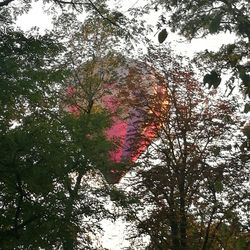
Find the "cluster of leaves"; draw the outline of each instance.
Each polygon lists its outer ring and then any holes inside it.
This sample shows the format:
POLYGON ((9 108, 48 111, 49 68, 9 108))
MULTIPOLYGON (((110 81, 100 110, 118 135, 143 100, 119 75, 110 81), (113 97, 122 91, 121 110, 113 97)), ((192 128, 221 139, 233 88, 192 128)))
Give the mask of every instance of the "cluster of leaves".
POLYGON ((167 24, 171 27, 172 31, 177 31, 181 34, 191 39, 198 36, 205 36, 210 33, 210 34, 219 33, 220 31, 224 31, 234 32, 238 35, 244 38, 250 38, 249 29, 249 19, 248 15, 249 7, 249 3, 246 1, 233 0, 233 1, 224 0, 220 1, 214 1, 212 2, 208 0, 204 1, 184 1, 180 0, 176 1, 152 1, 154 5, 162 5, 168 11, 172 12, 170 19, 167 24))
POLYGON ((121 26, 125 24, 125 17, 118 12, 110 12, 104 1, 57 1, 52 2, 64 9, 67 5, 78 11, 86 10, 89 15, 83 25, 77 21, 76 15, 70 11, 55 19, 55 27, 51 35, 42 36, 31 32, 27 35, 11 26, 15 16, 28 11, 31 7, 31 0, 20 3, 16 1, 2 1, 1 6, 1 20, 4 24, 1 31, 1 62, 0 66, 1 72, 1 154, 5 155, 1 161, 1 204, 0 243, 2 248, 11 249, 57 248, 70 249, 95 249, 91 243, 94 230, 98 229, 98 223, 92 223, 104 217, 105 210, 97 197, 107 195, 105 186, 102 180, 98 180, 99 186, 94 188, 91 180, 97 178, 97 172, 101 171, 106 177, 110 176, 109 152, 111 147, 111 142, 107 142, 103 132, 109 124, 109 115, 104 109, 98 110, 97 103, 105 91, 102 85, 103 81, 111 81, 113 68, 117 66, 122 58, 117 56, 117 51, 121 50, 121 39, 127 39, 130 33, 124 31, 121 26), (68 105, 77 105, 77 115, 67 113, 68 105), (61 93, 67 90, 68 86, 73 87, 75 92, 73 96, 68 96, 61 93), (118 48, 116 52, 111 52, 107 47, 114 48, 114 44, 118 48), (60 44, 63 40, 64 46, 60 44))
POLYGON ((199 53, 194 60, 195 63, 198 63, 198 61, 203 61, 206 66, 204 67, 207 71, 212 68, 215 69, 204 77, 204 83, 208 83, 214 85, 215 89, 219 85, 220 81, 218 81, 220 74, 226 74, 230 76, 226 83, 229 90, 229 94, 234 90, 235 86, 235 82, 238 77, 241 83, 240 88, 243 95, 249 98, 250 96, 250 81, 248 56, 249 54, 249 43, 242 41, 232 44, 228 44, 221 47, 220 51, 216 52, 211 52, 207 51, 199 53), (218 76, 216 78, 214 73, 214 79, 210 77, 210 79, 206 78, 212 75, 212 72, 215 72, 218 76))
POLYGON ((230 92, 237 84, 236 78, 240 80, 240 85, 245 95, 250 96, 249 88, 250 84, 249 79, 249 61, 250 21, 249 16, 250 6, 248 1, 231 0, 211 1, 207 0, 203 1, 187 1, 177 0, 169 1, 153 0, 144 8, 152 9, 152 5, 155 11, 162 12, 160 15, 158 28, 162 29, 158 37, 159 42, 162 44, 167 37, 166 27, 173 32, 177 32, 181 35, 190 40, 194 38, 204 38, 210 35, 229 32, 236 36, 236 40, 234 43, 222 46, 218 52, 209 52, 201 53, 195 60, 204 72, 204 67, 209 73, 205 75, 204 82, 211 86, 218 87, 220 83, 220 75, 227 74, 231 74, 228 84, 230 92))

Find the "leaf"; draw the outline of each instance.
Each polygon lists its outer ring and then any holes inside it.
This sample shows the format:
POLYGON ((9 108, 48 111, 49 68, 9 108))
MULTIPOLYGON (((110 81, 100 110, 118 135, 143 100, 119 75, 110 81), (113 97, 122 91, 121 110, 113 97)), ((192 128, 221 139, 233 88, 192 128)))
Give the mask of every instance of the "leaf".
POLYGON ((239 21, 237 26, 239 33, 243 35, 244 36, 248 36, 246 37, 250 38, 249 23, 249 21, 245 21, 244 19, 239 21))
POLYGON ((216 155, 216 157, 220 155, 220 150, 221 152, 220 147, 214 147, 212 151, 214 155, 215 157, 216 155))
POLYGON ((126 196, 121 190, 113 189, 110 192, 110 197, 111 201, 118 202, 119 202, 120 205, 125 206, 127 205, 127 201, 126 196))
POLYGON ((246 249, 246 240, 242 238, 239 238, 236 242, 236 250, 242 250, 246 249))
POLYGON ((163 43, 167 37, 168 35, 167 31, 165 30, 167 29, 164 29, 159 33, 158 38, 159 43, 163 43))
POLYGON ((203 79, 203 83, 205 84, 207 83, 209 84, 209 88, 211 88, 213 86, 215 88, 217 88, 219 85, 221 81, 221 78, 219 74, 214 70, 212 71, 211 72, 211 73, 205 75, 203 79))
POLYGON ((250 112, 250 103, 246 103, 244 109, 244 113, 246 113, 250 112))
POLYGON ((226 235, 227 234, 229 230, 227 225, 223 223, 222 223, 220 228, 221 228, 222 235, 226 235))
POLYGON ((232 149, 232 145, 228 144, 230 145, 228 145, 224 148, 229 151, 233 150, 232 149))
POLYGON ((211 22, 210 21, 209 28, 209 32, 212 34, 216 33, 217 32, 218 32, 220 25, 222 16, 220 14, 216 16, 215 16, 211 22))
POLYGON ((250 139, 250 125, 248 124, 246 124, 242 130, 242 132, 243 132, 245 136, 248 136, 246 137, 250 139))
POLYGON ((223 183, 222 182, 217 180, 216 182, 215 180, 214 188, 215 186, 215 191, 220 193, 221 192, 223 191, 223 183))

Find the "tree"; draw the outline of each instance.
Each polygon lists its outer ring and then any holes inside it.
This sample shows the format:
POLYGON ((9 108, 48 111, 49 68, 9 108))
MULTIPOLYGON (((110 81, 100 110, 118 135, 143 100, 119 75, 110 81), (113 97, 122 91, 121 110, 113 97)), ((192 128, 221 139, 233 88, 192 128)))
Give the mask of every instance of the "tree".
MULTIPOLYGON (((67 1, 53 0, 52 2, 55 6, 55 12, 58 6, 64 10, 70 7, 75 11, 80 12, 86 11, 102 18, 108 26, 113 26, 117 31, 126 36, 127 42, 131 39, 135 42, 138 41, 137 36, 141 34, 145 39, 145 26, 140 16, 153 10, 160 12, 158 27, 161 31, 158 36, 160 44, 167 38, 169 28, 172 32, 177 32, 190 40, 199 37, 205 37, 210 34, 212 35, 224 32, 229 32, 237 35, 237 41, 231 44, 224 44, 218 52, 205 51, 196 57, 196 63, 204 68, 206 72, 203 83, 207 83, 211 86, 218 87, 221 81, 220 75, 227 74, 231 76, 226 82, 228 87, 229 93, 235 88, 236 79, 240 79, 240 86, 243 93, 249 97, 250 83, 248 59, 249 49, 249 31, 250 21, 248 16, 249 8, 249 3, 245 0, 240 1, 236 0, 231 1, 227 0, 213 1, 172 1, 150 0, 146 5, 141 8, 129 8, 128 11, 132 14, 132 18, 126 16, 127 13, 123 13, 119 10, 119 6, 114 8, 110 8, 109 1, 93 1, 89 0, 81 1, 67 1)), ((30 9, 30 1, 24 1, 22 5, 15 8, 15 13, 19 14, 30 9)), ((16 1, 5 0, 0 3, 1 8, 8 6, 12 3, 15 6, 16 1)))
POLYGON ((227 83, 230 93, 235 87, 236 79, 240 79, 241 88, 244 94, 249 97, 250 96, 249 65, 248 61, 250 34, 249 32, 250 28, 249 10, 250 6, 248 1, 242 1, 236 0, 230 1, 226 0, 216 1, 157 1, 151 1, 151 4, 158 12, 161 6, 168 14, 164 14, 164 10, 160 16, 159 27, 172 29, 170 31, 177 32, 190 40, 199 37, 205 37, 210 34, 213 35, 215 34, 229 32, 235 35, 237 38, 235 42, 231 44, 224 44, 218 52, 209 52, 208 50, 201 52, 195 60, 198 64, 202 63, 207 73, 204 77, 204 83, 207 83, 211 86, 217 87, 220 83, 220 75, 225 73, 231 76, 227 83))
MULTIPOLYGON (((95 11, 91 12, 93 6, 85 6, 90 13, 83 26, 78 22, 74 13, 65 13, 57 18, 55 28, 51 34, 39 35, 34 29, 27 34, 14 28, 14 17, 29 9, 29 1, 24 1, 24 8, 11 5, 4 1, 7 5, 1 6, 1 34, 2 38, 1 49, 1 75, 2 99, 0 116, 1 120, 1 152, 4 156, 1 160, 1 178, 0 207, 2 216, 0 222, 0 245, 5 249, 33 249, 44 248, 55 249, 59 248, 66 249, 95 249, 94 238, 95 232, 100 231, 99 220, 110 214, 104 207, 103 203, 111 189, 103 178, 110 174, 110 149, 113 148, 112 142, 106 140, 104 131, 110 124, 109 113, 103 109, 98 109, 97 101, 102 95, 103 73, 95 70, 100 66, 111 79, 115 76, 109 72, 122 61, 120 41, 127 35, 120 32, 120 27, 114 24, 110 25, 111 21, 102 14, 95 15, 95 11), (69 105, 77 105, 77 115, 68 110, 69 105), (108 50, 107 46, 112 47, 116 43, 117 50, 108 50), (67 92, 73 84, 74 94, 67 92)), ((106 9, 106 5, 99 1, 98 8, 106 9)))
MULTIPOLYGON (((165 50, 161 52, 157 50, 151 50, 148 60, 165 78, 165 90, 168 94, 168 105, 156 113, 154 107, 161 103, 160 99, 151 100, 150 96, 146 95, 142 97, 148 105, 152 112, 148 113, 146 123, 153 122, 161 126, 154 142, 138 163, 137 177, 134 181, 134 190, 129 195, 140 201, 141 208, 137 204, 128 206, 125 215, 137 225, 138 234, 149 235, 151 240, 148 249, 236 249, 241 240, 245 246, 249 245, 249 224, 248 213, 249 193, 247 183, 248 177, 249 153, 243 143, 243 135, 237 132, 240 128, 238 115, 236 111, 235 102, 231 99, 224 99, 216 94, 215 90, 207 91, 194 78, 190 69, 184 69, 170 58, 170 52, 165 50), (174 67, 169 70, 168 65, 172 65, 174 67)), ((128 184, 132 186, 133 181, 128 184)))
POLYGON ((52 35, 25 34, 13 28, 11 24, 12 19, 5 10, 1 10, 2 17, 9 21, 4 23, 0 32, 1 39, 0 46, 1 95, 0 112, 0 151, 1 155, 0 166, 0 210, 1 214, 0 223, 0 248, 7 249, 56 249, 60 248, 67 249, 95 249, 92 244, 94 232, 99 229, 98 221, 107 213, 98 197, 105 197, 108 191, 99 173, 109 166, 109 151, 111 143, 106 140, 103 131, 109 124, 108 114, 103 111, 98 113, 92 111, 92 105, 86 110, 82 110, 77 118, 64 110, 62 97, 71 72, 63 65, 61 59, 65 49, 60 43, 54 41, 52 35), (91 183, 92 178, 96 178, 98 185, 91 183), (90 133, 95 136, 89 137, 90 133))

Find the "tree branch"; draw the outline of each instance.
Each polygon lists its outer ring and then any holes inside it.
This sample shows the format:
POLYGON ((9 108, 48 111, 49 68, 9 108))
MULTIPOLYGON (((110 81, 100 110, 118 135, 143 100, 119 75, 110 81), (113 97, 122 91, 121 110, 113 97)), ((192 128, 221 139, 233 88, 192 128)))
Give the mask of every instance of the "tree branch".
POLYGON ((207 246, 209 237, 210 229, 214 216, 215 213, 217 209, 218 208, 214 206, 212 209, 212 211, 210 215, 209 221, 206 229, 204 240, 202 248, 202 250, 205 250, 207 246))
POLYGON ((18 237, 19 239, 18 232, 18 222, 21 212, 21 207, 23 202, 24 192, 22 188, 22 183, 20 175, 17 172, 16 174, 17 184, 17 188, 19 195, 17 203, 17 205, 14 221, 14 233, 17 239, 18 237))
MULTIPOLYGON (((102 18, 110 23, 115 26, 121 28, 118 24, 107 17, 103 15, 103 14, 96 6, 91 0, 86 0, 90 5, 102 18)), ((64 5, 72 5, 74 9, 76 9, 76 5, 83 5, 83 3, 81 2, 75 2, 72 0, 68 1, 62 0, 52 0, 62 8, 64 3, 64 5)), ((8 1, 15 1, 13 0, 5 0, 8 1)))
POLYGON ((0 7, 6 6, 10 3, 14 1, 15 0, 5 0, 1 2, 0 3, 0 7))
POLYGON ((120 28, 120 26, 115 22, 114 22, 110 19, 104 16, 101 12, 95 5, 91 0, 87 0, 95 11, 105 20, 106 20, 112 24, 113 25, 120 28))

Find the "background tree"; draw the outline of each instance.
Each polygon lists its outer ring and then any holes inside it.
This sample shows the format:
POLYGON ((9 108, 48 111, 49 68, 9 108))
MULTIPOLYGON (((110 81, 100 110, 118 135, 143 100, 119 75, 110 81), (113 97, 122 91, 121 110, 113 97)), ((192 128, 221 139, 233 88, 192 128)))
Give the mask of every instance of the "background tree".
POLYGON ((98 5, 84 6, 90 14, 83 25, 78 22, 74 13, 65 13, 55 21, 56 27, 51 34, 41 36, 34 30, 27 34, 14 28, 14 18, 30 8, 30 2, 26 1, 23 6, 18 6, 5 0, 1 6, 1 65, 1 152, 3 156, 1 162, 1 199, 0 242, 1 247, 5 249, 34 249, 38 248, 89 249, 95 249, 94 235, 100 228, 98 222, 107 212, 103 207, 109 188, 101 176, 106 175, 110 169, 109 154, 112 143, 107 141, 104 135, 104 131, 109 125, 109 114, 103 109, 98 109, 96 102, 102 95, 101 86, 104 81, 103 74, 113 77, 110 69, 116 67, 120 60, 121 41, 127 35, 120 32, 120 27, 114 24, 101 13, 96 14, 99 10, 107 8, 104 2, 99 1, 98 5), (77 105, 77 115, 68 112, 69 105, 77 105), (74 92, 67 91, 73 86, 74 92), (117 50, 107 49, 117 46, 117 50), (104 71, 94 71, 99 68, 104 71))
MULTIPOLYGON (((63 10, 69 9, 70 8, 79 12, 83 12, 84 10, 88 11, 89 10, 94 10, 98 15, 102 15, 104 19, 105 12, 103 13, 106 0, 97 1, 93 0, 83 0, 77 1, 71 0, 73 1, 56 0, 52 0, 50 1, 43 2, 44 6, 47 2, 48 3, 52 4, 52 8, 53 10, 57 7, 61 8, 63 10)), ((22 14, 27 11, 30 10, 33 1, 31 0, 20 1, 16 0, 2 0, 0 3, 0 8, 3 9, 7 7, 13 8, 15 14, 22 14)))
POLYGON ((66 81, 70 76, 70 71, 63 65, 62 56, 65 52, 65 48, 59 42, 55 41, 50 33, 43 36, 36 34, 26 34, 13 28, 11 16, 6 9, 1 9, 1 17, 8 21, 1 26, 0 56, 1 86, 0 121, 0 150, 1 154, 0 167, 1 176, 0 181, 0 248, 7 249, 36 249, 40 248, 53 249, 61 248, 66 249, 94 249, 93 240, 95 230, 99 230, 98 220, 102 218, 106 212, 99 197, 107 195, 107 189, 98 173, 108 167, 109 161, 108 153, 112 143, 106 141, 103 131, 109 124, 108 114, 103 111, 98 113, 92 111, 92 106, 80 111, 77 118, 64 110, 62 97, 66 87, 66 81), (90 181, 99 179, 99 185, 90 181))
MULTIPOLYGON (((221 98, 215 91, 206 91, 194 78, 190 69, 182 69, 178 63, 171 60, 169 51, 150 51, 149 62, 164 75, 166 83, 165 87, 168 94, 168 106, 156 113, 154 107, 162 103, 158 98, 151 102, 146 102, 152 111, 145 123, 154 122, 161 125, 155 141, 141 159, 138 175, 134 182, 134 189, 129 196, 133 196, 140 201, 141 207, 135 205, 126 210, 128 218, 137 221, 137 233, 150 236, 150 243, 147 249, 236 249, 238 245, 242 243, 246 249, 249 244, 249 222, 248 217, 249 191, 247 186, 249 169, 249 154, 246 147, 241 143, 243 135, 238 132, 240 127, 234 100, 221 98)), ((149 96, 145 95, 143 100, 149 100, 149 96)))

